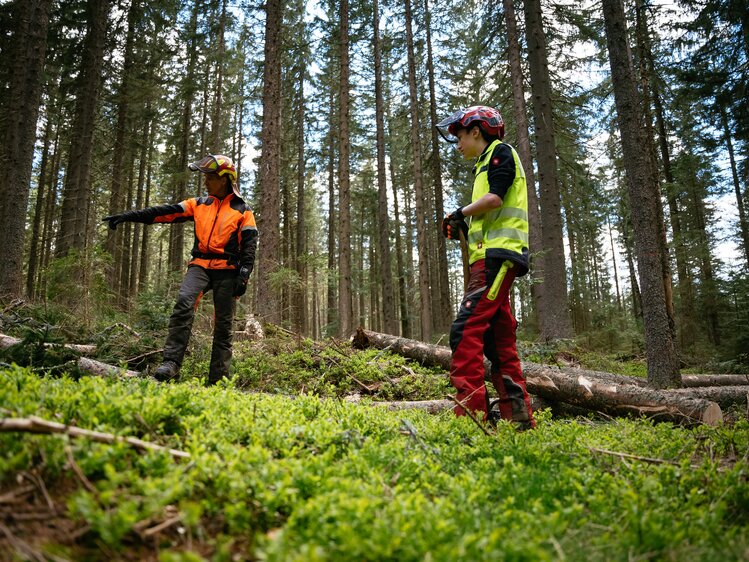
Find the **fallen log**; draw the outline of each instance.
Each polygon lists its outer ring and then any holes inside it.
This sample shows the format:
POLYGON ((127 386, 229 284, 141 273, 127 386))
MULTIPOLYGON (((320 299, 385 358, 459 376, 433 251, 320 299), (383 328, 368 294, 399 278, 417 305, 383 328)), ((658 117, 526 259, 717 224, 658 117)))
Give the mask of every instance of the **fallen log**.
MULTIPOLYGON (((128 378, 139 377, 140 373, 136 371, 125 369, 85 357, 81 357, 74 361, 70 362, 77 365, 80 370, 96 376, 104 376, 113 377, 120 376, 128 378)), ((23 342, 20 339, 5 335, 0 334, 0 349, 5 349, 23 342)), ((66 347, 70 346, 75 344, 67 344, 66 347)), ((54 344, 44 344, 47 345, 56 345, 54 344)))
MULTIPOLYGON (((45 343, 44 346, 50 348, 60 346, 83 355, 89 355, 96 352, 96 345, 86 344, 67 344, 45 343)), ((0 334, 0 349, 5 349, 22 342, 22 340, 14 337, 3 334, 0 334)))
POLYGON ((749 385, 749 375, 727 374, 686 374, 682 376, 682 384, 684 388, 706 387, 729 386, 734 386, 749 385))
MULTIPOLYGON (((714 425, 723 420, 721 408, 716 402, 622 382, 630 378, 606 373, 576 369, 563 370, 530 362, 522 362, 528 391, 550 401, 560 402, 611 415, 635 415, 679 423, 701 423, 714 425)), ((360 328, 353 337, 353 346, 359 348, 373 346, 381 349, 390 345, 391 351, 415 360, 427 366, 439 366, 449 372, 451 351, 448 347, 432 345, 417 341, 364 330, 360 328)), ((485 369, 490 370, 490 363, 485 360, 485 369)))
POLYGON ((667 391, 673 394, 698 398, 709 400, 717 403, 720 407, 724 409, 735 406, 749 408, 749 387, 745 386, 718 386, 706 387, 698 386, 688 388, 674 389, 667 391))

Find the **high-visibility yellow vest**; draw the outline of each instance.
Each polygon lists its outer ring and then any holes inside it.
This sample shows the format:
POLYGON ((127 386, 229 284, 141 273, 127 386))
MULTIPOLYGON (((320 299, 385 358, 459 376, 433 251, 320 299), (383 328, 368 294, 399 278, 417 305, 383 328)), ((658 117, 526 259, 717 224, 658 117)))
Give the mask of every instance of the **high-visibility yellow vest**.
MULTIPOLYGON (((525 173, 515 148, 510 147, 514 159, 516 172, 514 181, 506 193, 501 207, 480 215, 469 217, 468 246, 471 265, 479 259, 494 258, 512 261, 518 265, 517 277, 524 275, 528 272, 529 258, 529 237, 527 191, 525 173)), ((501 141, 495 139, 478 159, 474 168, 474 183, 472 195, 472 203, 489 193, 488 171, 489 163, 495 148, 501 141)))

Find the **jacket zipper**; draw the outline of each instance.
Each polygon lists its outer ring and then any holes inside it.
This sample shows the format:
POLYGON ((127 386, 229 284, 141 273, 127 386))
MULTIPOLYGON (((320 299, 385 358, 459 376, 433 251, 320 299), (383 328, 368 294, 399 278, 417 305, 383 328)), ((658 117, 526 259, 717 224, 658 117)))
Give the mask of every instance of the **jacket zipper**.
POLYGON ((208 239, 206 243, 207 253, 211 253, 210 250, 210 241, 218 219, 220 213, 221 207, 226 198, 219 200, 219 204, 216 215, 214 219, 211 231, 210 231, 208 239))

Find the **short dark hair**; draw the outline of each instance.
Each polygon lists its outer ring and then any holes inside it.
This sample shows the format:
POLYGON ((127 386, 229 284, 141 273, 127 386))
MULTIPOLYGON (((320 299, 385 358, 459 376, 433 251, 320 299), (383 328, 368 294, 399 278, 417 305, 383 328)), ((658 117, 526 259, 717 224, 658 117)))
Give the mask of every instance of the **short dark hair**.
POLYGON ((469 133, 474 128, 478 127, 482 137, 486 142, 490 144, 496 140, 501 140, 498 136, 489 134, 480 126, 478 122, 474 122, 465 127, 460 125, 456 125, 452 134, 457 137, 457 132, 460 130, 465 130, 469 133))
POLYGON ((480 124, 475 122, 469 125, 468 129, 469 133, 471 129, 475 127, 478 127, 483 139, 490 144, 496 140, 502 140, 496 135, 492 135, 486 132, 480 125, 480 124))

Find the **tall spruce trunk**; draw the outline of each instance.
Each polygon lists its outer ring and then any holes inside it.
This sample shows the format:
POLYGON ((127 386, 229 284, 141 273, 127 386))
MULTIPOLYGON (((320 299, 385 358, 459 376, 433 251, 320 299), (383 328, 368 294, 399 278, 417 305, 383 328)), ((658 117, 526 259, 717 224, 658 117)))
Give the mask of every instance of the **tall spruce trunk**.
POLYGON ((50 162, 50 149, 52 130, 52 115, 48 114, 51 108, 47 107, 47 122, 45 126, 42 144, 42 154, 37 183, 37 193, 35 201, 30 244, 28 268, 26 280, 26 294, 30 299, 34 300, 37 293, 35 285, 39 261, 39 247, 41 243, 41 233, 43 226, 43 219, 46 201, 48 194, 46 193, 47 175, 50 162))
POLYGON ((645 116, 642 100, 638 92, 627 35, 625 16, 621 0, 603 0, 603 11, 616 108, 621 136, 629 192, 642 299, 649 384, 657 388, 681 387, 678 357, 666 301, 667 296, 663 280, 663 253, 661 223, 662 215, 657 173, 647 148, 645 116))
MULTIPOLYGON (((337 250, 336 242, 337 224, 335 180, 335 168, 334 164, 335 152, 335 129, 334 120, 331 119, 330 124, 327 168, 328 186, 328 233, 327 246, 328 250, 327 269, 328 273, 327 280, 327 300, 326 331, 328 336, 338 333, 337 294, 337 266, 338 262, 336 258, 337 250)), ((334 114, 334 91, 331 87, 329 100, 331 116, 334 114)))
MULTIPOLYGON (((531 257, 531 267, 530 274, 532 281, 541 278, 544 268, 543 245, 541 225, 535 174, 532 158, 529 129, 525 99, 524 77, 520 41, 518 33, 513 0, 503 0, 503 4, 507 29, 508 52, 513 100, 513 113, 517 134, 517 151, 526 175, 528 198, 529 238, 531 257)), ((538 313, 539 303, 543 298, 544 283, 534 283, 530 285, 531 289, 532 311, 531 316, 534 324, 538 325, 538 313)))
POLYGON ((734 189, 736 197, 739 216, 739 226, 746 263, 747 270, 749 268, 749 223, 742 194, 741 186, 738 174, 737 166, 731 131, 729 124, 728 117, 724 107, 720 106, 719 110, 720 114, 721 125, 727 150, 728 151, 734 189))
POLYGON ((350 176, 349 99, 349 5, 348 0, 340 0, 340 58, 339 105, 339 237, 339 290, 338 294, 339 336, 345 337, 351 333, 353 326, 351 255, 351 209, 350 176))
MULTIPOLYGON (((187 48, 188 63, 183 82, 184 86, 184 92, 182 102, 180 141, 177 174, 176 172, 173 200, 175 202, 182 201, 187 198, 189 177, 187 170, 190 152, 193 107, 195 92, 195 72, 198 54, 197 43, 197 20, 200 7, 197 2, 193 8, 188 28, 189 42, 187 48)), ((183 267, 184 255, 184 224, 175 224, 170 226, 169 235, 168 267, 172 271, 180 271, 183 267)))
POLYGON ((72 250, 84 250, 87 246, 87 224, 92 197, 90 185, 91 167, 95 123, 102 82, 102 72, 105 49, 110 0, 90 0, 87 4, 87 22, 88 30, 84 43, 82 61, 80 71, 76 84, 76 101, 64 184, 62 198, 61 220, 56 249, 56 257, 64 257, 72 250))
POLYGON ((376 128, 377 168, 378 202, 377 214, 379 235, 377 236, 380 280, 382 288, 382 313, 384 320, 384 332, 397 335, 398 331, 392 275, 390 244, 390 211, 387 195, 387 172, 385 150, 384 101, 383 97, 381 44, 379 30, 379 0, 373 0, 373 24, 374 30, 373 45, 375 69, 375 106, 376 128))
POLYGON ((441 221, 445 212, 444 207, 444 190, 442 180, 442 164, 440 152, 440 143, 436 127, 437 121, 437 108, 434 64, 433 57, 431 26, 431 15, 428 0, 424 0, 427 58, 427 70, 429 86, 432 156, 431 167, 432 165, 435 214, 434 230, 437 234, 437 278, 439 286, 438 293, 438 317, 433 323, 436 329, 443 333, 449 330, 454 315, 450 295, 447 254, 445 238, 441 234, 441 221))
POLYGON ((551 90, 545 33, 543 26, 540 0, 524 0, 524 9, 526 21, 526 33, 531 80, 532 100, 537 145, 542 241, 542 247, 536 249, 546 252, 543 264, 543 270, 539 270, 539 263, 535 265, 543 284, 543 290, 538 299, 539 325, 542 338, 550 340, 572 337, 567 291, 565 259, 563 240, 563 231, 556 153, 555 135, 551 102, 551 90))
POLYGON ((2 101, 0 121, 3 128, 0 138, 0 157, 5 171, 12 175, 12 180, 4 179, 0 188, 0 224, 3 230, 4 257, 0 262, 0 296, 20 296, 24 287, 23 267, 26 209, 28 203, 37 120, 43 87, 43 73, 50 5, 50 0, 29 0, 14 3, 12 21, 15 25, 15 31, 12 35, 10 52, 3 54, 3 65, 10 67, 7 100, 2 101))
POLYGON ((219 20, 218 45, 215 68, 216 74, 216 81, 214 97, 213 110, 211 118, 210 148, 213 153, 224 153, 225 148, 222 142, 222 132, 221 125, 223 109, 223 87, 225 47, 226 10, 227 6, 227 0, 223 0, 221 4, 221 14, 219 20))
POLYGON ((305 217, 306 210, 305 201, 305 177, 306 173, 305 160, 305 105, 304 98, 305 66, 301 64, 297 67, 299 88, 297 102, 296 126, 297 130, 297 176, 296 207, 296 250, 294 260, 295 268, 299 278, 299 284, 295 289, 295 297, 294 301, 295 318, 294 323, 299 333, 307 333, 307 251, 305 217))
MULTIPOLYGON (((139 0, 133 0, 130 6, 127 20, 128 24, 120 85, 117 95, 117 112, 111 176, 109 207, 109 214, 115 214, 126 209, 125 200, 124 178, 125 172, 123 164, 126 150, 126 138, 130 133, 130 105, 132 74, 134 67, 133 57, 135 38, 135 27, 139 17, 139 0)), ((113 258, 112 266, 108 274, 109 285, 121 301, 127 291, 120 283, 121 272, 124 266, 123 260, 125 228, 114 230, 108 229, 105 245, 105 249, 113 258)))
POLYGON ((263 117, 261 137, 262 149, 260 169, 260 212, 258 218, 258 230, 262 241, 260 245, 257 284, 258 295, 257 308, 258 314, 267 322, 279 324, 281 319, 281 298, 279 290, 271 285, 271 278, 280 266, 277 260, 281 252, 280 227, 280 172, 281 82, 281 60, 280 45, 282 24, 283 0, 267 0, 266 11, 263 86, 263 117))
POLYGON ((405 0, 405 9, 410 107, 411 123, 411 143, 413 162, 413 174, 416 220, 416 228, 418 244, 417 252, 419 272, 418 277, 420 301, 421 339, 426 342, 430 342, 432 333, 431 306, 431 299, 429 283, 429 262, 426 225, 426 213, 424 208, 425 198, 422 170, 419 109, 416 86, 416 76, 412 24, 411 0, 405 0))

